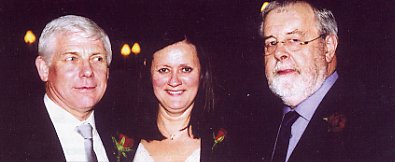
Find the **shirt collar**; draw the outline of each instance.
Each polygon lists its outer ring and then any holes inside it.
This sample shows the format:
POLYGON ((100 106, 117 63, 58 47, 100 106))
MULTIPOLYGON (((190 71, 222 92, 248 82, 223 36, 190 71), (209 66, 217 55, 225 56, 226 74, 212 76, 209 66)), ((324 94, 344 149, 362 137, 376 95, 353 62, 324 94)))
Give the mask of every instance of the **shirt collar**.
POLYGON ((49 98, 47 94, 45 94, 44 98, 44 102, 47 110, 50 116, 51 120, 54 124, 65 123, 70 126, 72 127, 76 127, 84 123, 90 123, 93 128, 96 129, 95 125, 94 114, 94 110, 87 119, 83 121, 78 120, 78 119, 68 112, 63 108, 58 105, 49 98))
MULTIPOLYGON (((338 78, 338 75, 336 71, 328 77, 324 82, 320 88, 309 97, 303 101, 293 109, 301 116, 299 117, 301 117, 308 121, 310 121, 318 106, 326 94, 334 84, 338 78)), ((289 106, 285 106, 283 110, 284 114, 292 110, 289 106)))

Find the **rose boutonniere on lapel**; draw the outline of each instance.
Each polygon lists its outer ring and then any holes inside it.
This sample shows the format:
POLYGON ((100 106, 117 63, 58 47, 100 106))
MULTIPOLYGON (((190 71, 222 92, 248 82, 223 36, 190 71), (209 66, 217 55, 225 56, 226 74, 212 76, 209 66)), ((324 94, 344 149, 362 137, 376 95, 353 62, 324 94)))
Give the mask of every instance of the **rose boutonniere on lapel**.
POLYGON ((323 118, 328 124, 328 132, 336 133, 341 132, 346 128, 347 119, 345 115, 340 113, 337 113, 337 112, 327 117, 323 118))
POLYGON ((112 137, 112 139, 115 145, 115 149, 117 150, 117 153, 115 153, 117 160, 117 162, 120 162, 122 157, 127 158, 127 153, 131 151, 132 151, 132 147, 134 144, 134 139, 132 138, 130 138, 125 135, 121 133, 120 132, 119 137, 117 140, 115 137, 112 137))
POLYGON ((214 132, 213 135, 214 143, 212 147, 212 151, 214 151, 215 146, 222 142, 225 138, 227 134, 227 131, 225 129, 221 128, 220 128, 216 134, 214 132))

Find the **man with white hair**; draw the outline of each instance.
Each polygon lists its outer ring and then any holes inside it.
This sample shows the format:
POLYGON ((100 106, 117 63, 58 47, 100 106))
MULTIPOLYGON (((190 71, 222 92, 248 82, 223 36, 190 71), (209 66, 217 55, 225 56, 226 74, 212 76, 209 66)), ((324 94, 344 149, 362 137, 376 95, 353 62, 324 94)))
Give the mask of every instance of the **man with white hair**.
POLYGON ((336 53, 338 42, 338 28, 334 17, 331 11, 319 8, 306 1, 273 1, 263 10, 262 15, 263 20, 261 30, 264 41, 265 72, 271 91, 281 99, 284 105, 283 109, 277 108, 281 111, 273 125, 272 136, 267 135, 271 141, 269 155, 264 159, 272 161, 349 161, 360 150, 353 148, 356 139, 351 136, 351 130, 360 126, 350 126, 350 124, 356 124, 355 119, 349 115, 355 114, 355 110, 364 106, 357 94, 350 90, 353 86, 340 79, 336 69, 337 60, 336 53))
POLYGON ((31 161, 108 161, 113 155, 109 152, 113 146, 108 128, 105 126, 106 122, 101 118, 97 118, 98 114, 95 114, 94 107, 102 98, 106 90, 112 53, 109 39, 106 33, 96 23, 89 19, 81 16, 67 15, 53 20, 46 25, 40 37, 38 49, 39 55, 35 61, 36 68, 41 79, 45 84, 46 93, 41 101, 35 103, 31 103, 29 110, 26 114, 25 122, 20 130, 19 135, 24 143, 17 152, 15 157, 19 159, 31 161))

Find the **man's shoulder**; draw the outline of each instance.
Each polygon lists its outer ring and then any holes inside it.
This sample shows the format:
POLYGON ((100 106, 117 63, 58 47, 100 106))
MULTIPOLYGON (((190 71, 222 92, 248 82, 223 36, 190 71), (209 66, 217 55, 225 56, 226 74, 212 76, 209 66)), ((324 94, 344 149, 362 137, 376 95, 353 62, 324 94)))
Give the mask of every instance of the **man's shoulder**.
POLYGON ((359 152, 367 152, 363 149, 370 147, 362 143, 369 143, 372 141, 370 135, 366 134, 371 128, 367 126, 368 122, 366 121, 372 121, 369 116, 371 109, 369 109, 371 100, 369 100, 369 94, 365 86, 362 82, 339 78, 325 96, 319 105, 303 136, 310 136, 303 141, 311 142, 315 139, 320 139, 316 145, 316 150, 321 150, 321 154, 317 154, 316 158, 325 157, 329 159, 333 158, 337 160, 352 159, 358 158, 359 152), (335 155, 337 159, 333 157, 335 155))
POLYGON ((13 151, 10 157, 15 159, 28 160, 53 160, 57 159, 58 160, 64 158, 61 146, 54 127, 47 111, 43 100, 43 96, 37 97, 38 96, 33 96, 24 100, 14 104, 16 109, 19 109, 15 113, 13 136, 7 137, 13 140, 12 145, 18 146, 18 149, 13 151))
POLYGON ((369 96, 368 88, 367 90, 366 85, 359 81, 352 80, 348 80, 343 78, 339 78, 331 88, 325 96, 320 105, 324 104, 325 105, 329 105, 334 108, 352 110, 359 107, 364 107, 369 105, 368 94, 369 96))

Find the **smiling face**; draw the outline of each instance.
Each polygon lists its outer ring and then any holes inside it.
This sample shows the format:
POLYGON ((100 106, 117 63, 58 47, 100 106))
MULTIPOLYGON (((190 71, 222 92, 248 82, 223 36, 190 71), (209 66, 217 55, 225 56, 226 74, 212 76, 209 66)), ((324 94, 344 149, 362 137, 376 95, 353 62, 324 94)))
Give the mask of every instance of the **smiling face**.
MULTIPOLYGON (((324 39, 320 38, 305 45, 301 45, 300 49, 297 50, 288 48, 282 43, 278 43, 274 51, 270 54, 265 56, 265 71, 271 90, 283 100, 285 104, 294 107, 307 98, 312 94, 320 87, 327 76, 327 67, 328 63, 325 57, 325 52, 324 39)), ((275 9, 268 14, 265 20, 264 31, 265 43, 273 41, 282 41, 290 39, 296 39, 304 41, 311 40, 317 37, 321 34, 318 29, 318 24, 315 18, 313 11, 309 5, 302 3, 297 3, 281 8, 275 9)))
POLYGON ((38 56, 36 60, 36 66, 42 80, 46 82, 46 90, 48 97, 61 107, 76 117, 81 120, 86 118, 91 112, 93 106, 97 104, 103 96, 106 90, 109 71, 107 64, 107 54, 102 42, 98 39, 86 38, 74 33, 58 33, 56 38, 52 44, 56 45, 52 48, 51 63, 45 62, 43 56, 38 56))
POLYGON ((166 47, 154 53, 151 69, 151 76, 154 93, 159 102, 159 108, 162 109, 171 114, 180 114, 193 107, 195 98, 197 94, 199 86, 200 70, 200 65, 195 46, 184 41, 181 41, 166 47))

